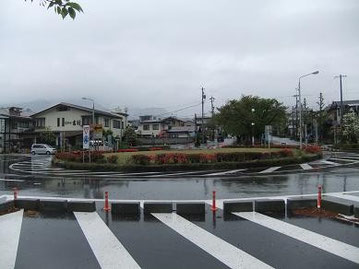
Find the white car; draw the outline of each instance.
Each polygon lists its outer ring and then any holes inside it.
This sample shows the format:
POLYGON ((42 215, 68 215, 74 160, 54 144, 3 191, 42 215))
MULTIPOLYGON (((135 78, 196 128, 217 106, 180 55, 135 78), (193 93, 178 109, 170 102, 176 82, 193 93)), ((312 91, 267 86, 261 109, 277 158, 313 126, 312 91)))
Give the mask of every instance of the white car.
POLYGON ((33 144, 31 147, 31 154, 35 155, 36 154, 44 154, 48 155, 57 153, 56 152, 56 149, 46 144, 33 144))

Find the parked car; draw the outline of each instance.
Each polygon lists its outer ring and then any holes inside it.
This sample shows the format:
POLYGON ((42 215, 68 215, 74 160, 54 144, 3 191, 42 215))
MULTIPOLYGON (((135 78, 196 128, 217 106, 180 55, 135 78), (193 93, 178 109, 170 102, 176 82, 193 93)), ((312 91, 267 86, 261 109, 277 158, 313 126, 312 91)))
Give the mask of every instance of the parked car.
POLYGON ((51 146, 50 146, 46 144, 33 144, 31 147, 31 154, 35 155, 36 154, 44 154, 48 155, 57 153, 56 152, 56 149, 51 146))

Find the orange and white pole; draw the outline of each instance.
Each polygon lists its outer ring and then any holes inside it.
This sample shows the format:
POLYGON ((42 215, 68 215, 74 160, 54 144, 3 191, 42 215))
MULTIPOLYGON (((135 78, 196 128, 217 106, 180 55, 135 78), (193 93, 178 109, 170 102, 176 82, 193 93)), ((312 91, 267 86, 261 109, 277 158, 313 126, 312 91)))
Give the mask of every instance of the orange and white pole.
POLYGON ((318 191, 317 204, 317 208, 320 209, 321 209, 322 192, 322 186, 320 185, 318 185, 318 191))
POLYGON ((212 200, 212 204, 211 209, 212 211, 216 211, 217 210, 216 203, 216 191, 213 191, 212 193, 213 195, 212 200))
POLYGON ((16 187, 14 188, 13 189, 14 200, 16 200, 18 197, 18 190, 16 187))
POLYGON ((107 190, 105 193, 105 204, 103 210, 106 211, 110 211, 109 202, 109 195, 107 190))

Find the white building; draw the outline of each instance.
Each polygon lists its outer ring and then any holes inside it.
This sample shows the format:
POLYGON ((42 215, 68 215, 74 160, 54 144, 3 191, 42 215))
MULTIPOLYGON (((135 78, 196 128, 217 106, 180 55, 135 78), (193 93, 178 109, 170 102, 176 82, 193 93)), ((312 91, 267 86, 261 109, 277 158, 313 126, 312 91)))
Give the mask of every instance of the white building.
MULTIPOLYGON (((56 146, 60 147, 77 146, 82 146, 82 137, 83 125, 92 125, 92 117, 93 109, 68 103, 60 103, 32 115, 35 127, 35 133, 40 133, 48 130, 52 132, 56 135, 56 146)), ((96 126, 105 131, 111 130, 113 137, 121 138, 127 125, 127 118, 128 114, 120 112, 111 112, 95 109, 94 113, 95 115, 95 122, 96 126)))
POLYGON ((140 116, 140 120, 138 128, 138 134, 143 137, 168 137, 172 138, 185 137, 190 137, 194 136, 195 128, 195 123, 189 120, 185 120, 174 117, 167 117, 162 119, 151 116, 140 116))

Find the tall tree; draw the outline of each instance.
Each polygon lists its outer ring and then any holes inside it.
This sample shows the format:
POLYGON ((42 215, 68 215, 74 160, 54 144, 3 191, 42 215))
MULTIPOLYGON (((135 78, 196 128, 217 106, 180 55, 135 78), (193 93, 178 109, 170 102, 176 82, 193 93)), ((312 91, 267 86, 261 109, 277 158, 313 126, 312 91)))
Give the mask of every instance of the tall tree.
MULTIPOLYGON (((56 13, 62 16, 63 20, 68 14, 72 19, 75 19, 77 13, 84 12, 79 4, 74 2, 70 2, 70 0, 39 0, 41 6, 46 7, 47 7, 47 9, 53 8, 55 12, 56 13)), ((32 2, 35 0, 29 0, 32 2)))
POLYGON ((342 131, 342 142, 349 143, 358 143, 359 141, 359 119, 358 115, 354 112, 350 112, 350 113, 345 114, 343 118, 342 131))
POLYGON ((276 99, 268 99, 255 96, 243 96, 238 100, 230 100, 223 107, 218 108, 218 112, 215 116, 215 119, 218 125, 222 126, 225 132, 237 137, 238 142, 242 142, 249 143, 252 135, 258 138, 264 133, 265 125, 272 125, 277 130, 284 129, 287 120, 286 107, 276 99))

